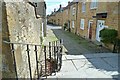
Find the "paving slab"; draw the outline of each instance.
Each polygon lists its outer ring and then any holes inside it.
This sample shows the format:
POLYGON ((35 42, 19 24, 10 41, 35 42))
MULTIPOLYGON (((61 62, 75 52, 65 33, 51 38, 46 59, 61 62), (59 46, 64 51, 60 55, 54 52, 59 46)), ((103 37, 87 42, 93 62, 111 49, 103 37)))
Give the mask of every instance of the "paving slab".
POLYGON ((71 55, 73 56, 69 55, 65 55, 65 56, 67 60, 76 59, 83 59, 81 58, 85 59, 86 57, 83 55, 71 55))
POLYGON ((112 57, 102 58, 104 61, 114 68, 118 69, 118 56, 114 56, 112 57), (115 63, 115 61, 116 61, 116 62, 115 63))
POLYGON ((95 57, 86 58, 84 55, 63 55, 63 60, 62 67, 60 71, 61 72, 59 72, 54 76, 57 76, 57 78, 85 78, 83 79, 88 78, 108 78, 112 80, 115 80, 111 78, 114 78, 112 77, 118 75, 119 73, 118 74, 118 69, 117 65, 118 67, 117 61, 116 54, 112 54, 112 53, 109 55, 107 56, 105 53, 101 55, 105 55, 105 57, 103 56, 99 56, 96 54, 91 55, 95 57), (113 65, 115 66, 110 66, 113 65))

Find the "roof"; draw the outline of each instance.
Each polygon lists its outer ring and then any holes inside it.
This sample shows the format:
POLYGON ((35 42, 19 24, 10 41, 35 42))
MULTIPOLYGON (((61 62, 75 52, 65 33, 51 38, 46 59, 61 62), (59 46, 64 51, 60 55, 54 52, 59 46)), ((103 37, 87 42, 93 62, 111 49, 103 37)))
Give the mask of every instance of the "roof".
POLYGON ((70 8, 68 7, 70 6, 77 3, 76 1, 74 1, 70 2, 66 7, 65 6, 63 10, 70 8))
POLYGON ((70 8, 68 7, 74 4, 78 3, 78 0, 73 0, 73 1, 69 3, 66 7, 62 7, 57 10, 58 11, 52 12, 50 16, 52 16, 59 12, 62 12, 64 10, 70 8))

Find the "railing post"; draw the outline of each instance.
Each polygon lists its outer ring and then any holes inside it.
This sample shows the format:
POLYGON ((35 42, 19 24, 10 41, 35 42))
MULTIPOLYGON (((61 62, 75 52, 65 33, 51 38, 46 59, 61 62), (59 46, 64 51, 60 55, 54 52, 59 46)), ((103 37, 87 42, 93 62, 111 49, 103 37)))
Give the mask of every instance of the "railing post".
POLYGON ((47 59, 46 54, 46 46, 44 46, 44 51, 45 55, 44 53, 45 57, 45 75, 47 79, 47 73, 46 75, 47 70, 47 66, 46 59, 47 59))
POLYGON ((51 42, 49 42, 49 57, 51 61, 51 42))
POLYGON ((52 62, 51 57, 51 42, 49 42, 49 52, 50 64, 50 76, 52 73, 51 67, 52 68, 51 66, 52 64, 51 60, 52 62))
POLYGON ((54 56, 54 42, 52 42, 52 56, 54 56))
POLYGON ((38 52, 37 47, 35 44, 35 48, 34 52, 35 50, 36 59, 36 63, 37 75, 38 76, 37 79, 39 80, 39 74, 38 63, 38 61, 37 50, 38 52))
POLYGON ((56 71, 56 52, 55 41, 53 43, 54 51, 53 49, 54 53, 54 62, 53 67, 54 65, 53 69, 54 67, 55 75, 56 73, 55 69, 56 71))
POLYGON ((59 58, 60 62, 60 66, 59 64, 60 68, 59 71, 61 69, 62 63, 62 58, 63 46, 62 47, 63 43, 63 41, 64 40, 60 39, 60 57, 59 58))
POLYGON ((29 51, 29 45, 27 43, 27 48, 26 52, 27 50, 28 60, 29 66, 30 78, 32 80, 32 75, 31 70, 30 57, 29 53, 30 49, 29 51))
POLYGON ((16 63, 15 55, 14 50, 15 52, 14 48, 14 44, 12 42, 11 46, 11 50, 13 57, 14 62, 14 66, 16 78, 16 80, 18 80, 17 70, 16 63))

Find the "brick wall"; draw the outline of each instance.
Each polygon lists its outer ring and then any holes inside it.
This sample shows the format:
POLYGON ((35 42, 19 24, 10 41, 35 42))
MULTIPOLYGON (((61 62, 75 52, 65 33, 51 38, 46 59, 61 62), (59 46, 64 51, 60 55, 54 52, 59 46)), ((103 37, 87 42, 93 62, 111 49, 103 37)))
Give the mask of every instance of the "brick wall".
POLYGON ((106 19, 106 23, 105 24, 110 28, 118 30, 118 3, 116 2, 109 2, 111 3, 107 3, 107 9, 108 17, 106 19), (112 6, 111 7, 111 5, 112 5, 112 6))
POLYGON ((78 17, 77 22, 78 26, 77 24, 77 31, 78 29, 77 34, 85 38, 89 38, 88 25, 89 21, 92 21, 92 26, 91 24, 92 30, 92 40, 96 39, 95 38, 96 30, 96 19, 91 16, 95 16, 96 14, 96 9, 92 9, 91 11, 90 6, 90 2, 86 2, 86 7, 85 12, 82 12, 82 3, 78 3, 78 17), (81 20, 82 19, 84 19, 84 29, 82 29, 80 28, 81 20))
POLYGON ((77 31, 77 26, 76 28, 77 24, 77 5, 78 7, 77 3, 73 3, 70 7, 70 8, 69 12, 70 10, 69 16, 70 14, 69 20, 70 18, 70 24, 71 32, 76 33, 77 31), (74 29, 72 26, 72 21, 74 21, 74 29), (73 7, 74 9, 74 15, 73 12, 73 7))

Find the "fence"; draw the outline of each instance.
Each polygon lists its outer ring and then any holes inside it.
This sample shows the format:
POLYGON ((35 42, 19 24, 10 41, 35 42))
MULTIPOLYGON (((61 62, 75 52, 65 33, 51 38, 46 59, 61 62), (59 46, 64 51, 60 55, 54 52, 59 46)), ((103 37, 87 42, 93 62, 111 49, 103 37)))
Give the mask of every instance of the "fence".
MULTIPOLYGON (((25 53, 27 57, 23 57, 26 59, 27 59, 25 63, 23 64, 27 63, 26 64, 28 67, 26 69, 28 68, 29 77, 27 78, 30 78, 32 80, 33 78, 37 78, 38 80, 43 77, 48 78, 46 77, 53 74, 51 73, 57 73, 55 72, 60 71, 62 64, 62 46, 63 42, 61 39, 56 41, 50 42, 49 41, 49 45, 40 45, 32 44, 16 43, 8 42, 4 41, 4 43, 9 44, 10 44, 11 48, 11 51, 13 59, 14 67, 16 76, 16 80, 18 80, 19 77, 18 72, 20 70, 16 69, 20 67, 16 66, 18 65, 16 55, 18 53, 14 52, 16 51, 15 47, 16 45, 20 45, 24 46, 24 55, 25 53), (42 53, 42 55, 44 56, 40 57, 42 53), (34 70, 33 68, 35 68, 35 72, 34 70), (33 74, 34 72, 34 76, 33 74)), ((25 68, 24 71, 25 72, 26 72, 25 68)))

